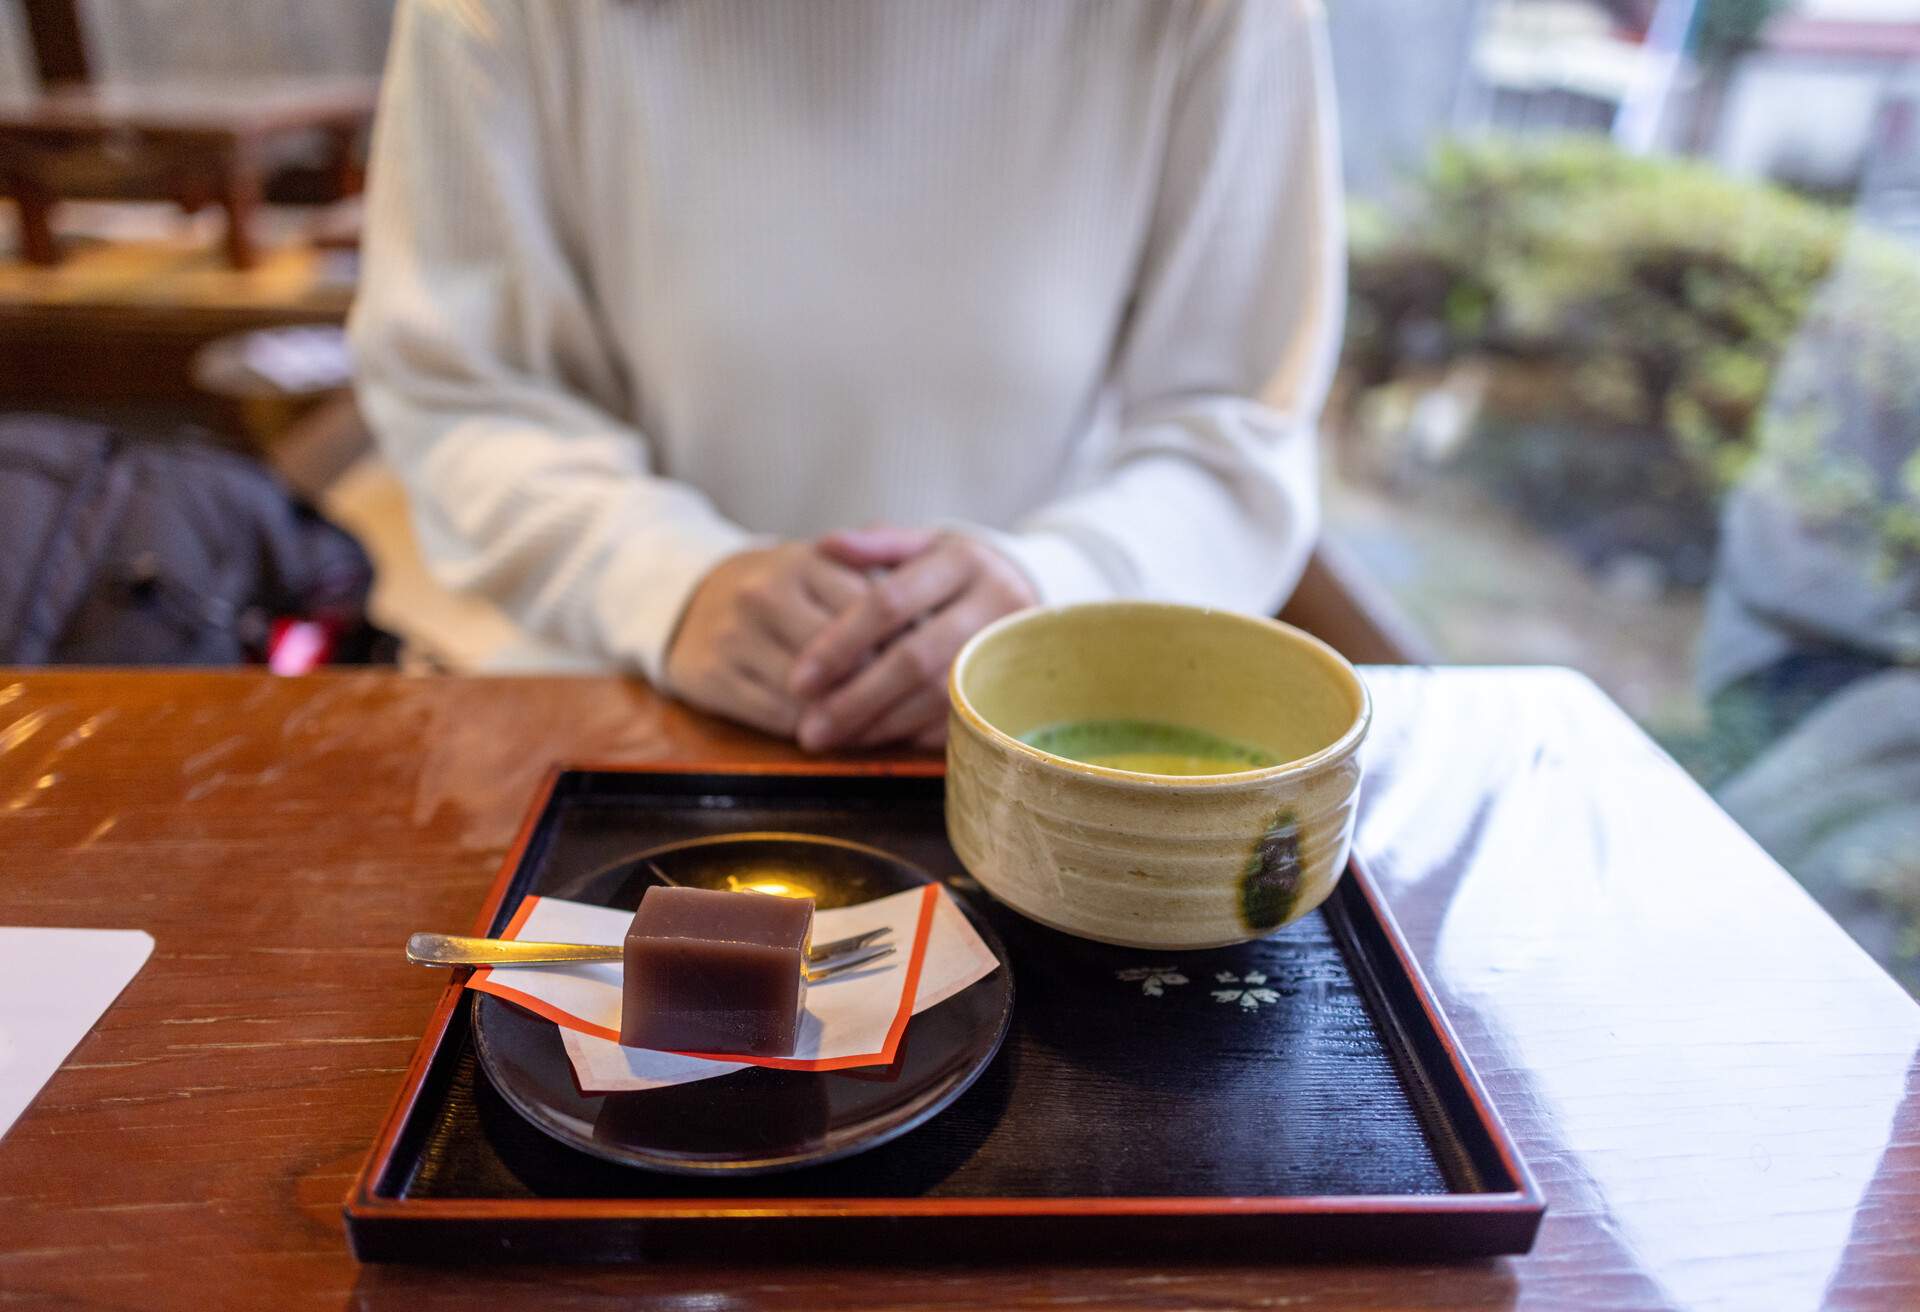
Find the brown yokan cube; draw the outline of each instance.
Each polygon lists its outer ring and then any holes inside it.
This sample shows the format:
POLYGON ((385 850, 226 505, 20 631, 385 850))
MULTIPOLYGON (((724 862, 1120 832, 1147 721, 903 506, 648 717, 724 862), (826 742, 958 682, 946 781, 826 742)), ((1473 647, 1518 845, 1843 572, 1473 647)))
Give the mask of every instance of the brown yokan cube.
POLYGON ((621 1043, 629 1047, 762 1056, 790 1056, 794 1051, 805 993, 805 967, 814 911, 812 900, 656 885, 647 889, 625 939, 621 1043))

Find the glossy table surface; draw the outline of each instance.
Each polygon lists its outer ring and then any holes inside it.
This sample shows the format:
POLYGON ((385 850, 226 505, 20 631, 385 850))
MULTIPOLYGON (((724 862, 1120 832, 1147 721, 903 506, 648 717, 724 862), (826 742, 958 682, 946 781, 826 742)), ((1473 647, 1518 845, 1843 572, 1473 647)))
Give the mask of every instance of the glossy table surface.
POLYGON ((1551 1204, 1532 1255, 1476 1264, 1136 1265, 1009 1266, 979 1271, 870 1262, 855 1267, 685 1266, 647 1268, 360 1268, 346 1251, 338 1210, 443 981, 401 960, 409 930, 467 925, 544 770, 555 760, 785 760, 791 749, 685 712, 638 686, 608 679, 476 680, 344 675, 285 681, 250 674, 0 673, 0 923, 145 928, 158 940, 154 957, 0 1145, 0 1307, 735 1308, 889 1307, 1920 1307, 1920 1009, 1589 682, 1560 670, 1369 670, 1377 702, 1359 843, 1551 1204))

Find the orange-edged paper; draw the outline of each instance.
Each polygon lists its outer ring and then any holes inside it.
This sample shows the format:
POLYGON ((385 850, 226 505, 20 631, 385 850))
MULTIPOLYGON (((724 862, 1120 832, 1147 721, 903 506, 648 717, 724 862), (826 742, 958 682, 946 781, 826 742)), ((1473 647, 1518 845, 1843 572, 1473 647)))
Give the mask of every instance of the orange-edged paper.
MULTIPOLYGON (((887 925, 897 952, 868 969, 810 986, 794 1056, 757 1057, 712 1053, 660 1053, 656 1058, 645 1050, 621 1049, 643 1071, 649 1062, 660 1065, 660 1076, 689 1070, 688 1061, 716 1063, 714 1075, 748 1064, 811 1072, 890 1064, 915 1009, 937 909, 946 896, 938 886, 928 885, 855 906, 818 912, 815 939, 831 940, 887 925)), ((568 1030, 617 1045, 622 992, 620 962, 545 967, 481 968, 470 977, 467 986, 506 999, 568 1030)), ((520 903, 503 938, 615 945, 623 940, 632 913, 548 898, 530 897, 520 903)), ((965 922, 956 912, 946 919, 965 922)))

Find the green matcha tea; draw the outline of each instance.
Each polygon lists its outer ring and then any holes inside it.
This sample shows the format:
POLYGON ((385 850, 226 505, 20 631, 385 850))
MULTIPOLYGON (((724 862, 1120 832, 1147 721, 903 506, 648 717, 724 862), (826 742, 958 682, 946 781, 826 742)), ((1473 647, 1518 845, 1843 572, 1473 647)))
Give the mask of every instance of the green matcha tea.
POLYGON ((1268 767, 1282 763, 1273 754, 1207 732, 1178 725, 1149 721, 1105 719, 1071 722, 1033 730, 1020 740, 1045 752, 1096 766, 1141 773, 1186 776, 1222 774, 1268 767))

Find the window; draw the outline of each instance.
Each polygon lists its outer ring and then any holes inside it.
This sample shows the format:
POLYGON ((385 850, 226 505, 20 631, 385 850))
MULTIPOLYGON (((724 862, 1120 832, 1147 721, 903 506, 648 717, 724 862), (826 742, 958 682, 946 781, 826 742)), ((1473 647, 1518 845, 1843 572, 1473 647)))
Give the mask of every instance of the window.
POLYGON ((1326 421, 1329 537, 1376 578, 1445 661, 1568 663, 1594 676, 1911 990, 1920 980, 1920 0, 1347 0, 1330 6, 1346 133, 1353 236, 1351 314, 1346 355, 1326 421))

